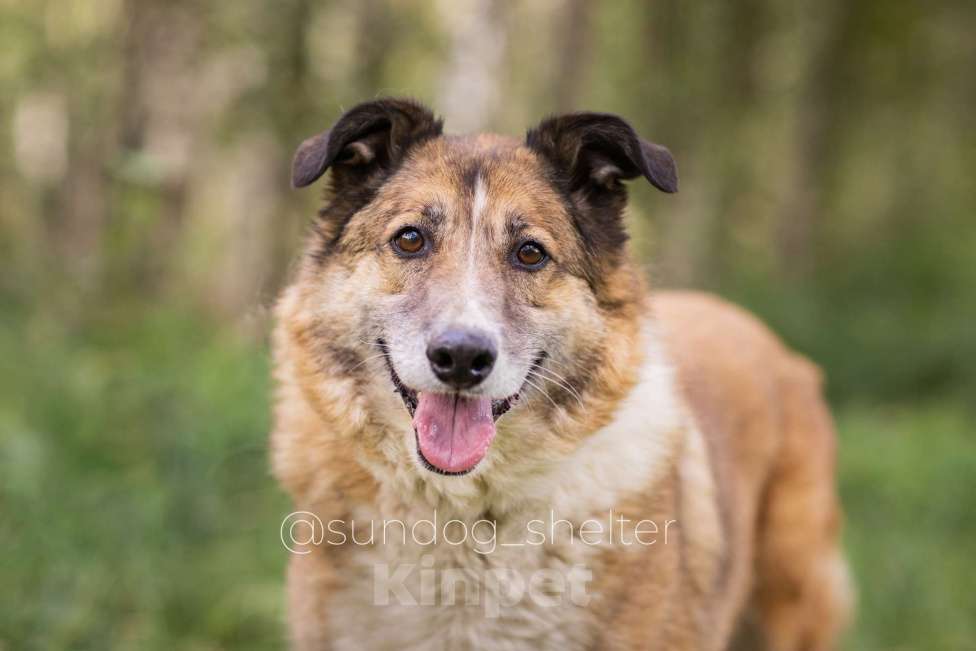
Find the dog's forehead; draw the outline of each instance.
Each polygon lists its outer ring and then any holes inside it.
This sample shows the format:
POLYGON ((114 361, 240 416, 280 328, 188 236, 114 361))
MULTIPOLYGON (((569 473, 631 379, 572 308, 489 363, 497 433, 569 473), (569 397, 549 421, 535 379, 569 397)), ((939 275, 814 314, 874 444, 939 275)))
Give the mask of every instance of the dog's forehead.
POLYGON ((498 205, 505 205, 512 210, 530 212, 549 209, 560 203, 559 194, 550 181, 543 163, 537 154, 521 141, 514 138, 493 134, 478 134, 466 136, 447 136, 431 140, 417 147, 398 175, 398 190, 438 194, 444 199, 463 202, 472 200, 480 194, 483 200, 498 205))

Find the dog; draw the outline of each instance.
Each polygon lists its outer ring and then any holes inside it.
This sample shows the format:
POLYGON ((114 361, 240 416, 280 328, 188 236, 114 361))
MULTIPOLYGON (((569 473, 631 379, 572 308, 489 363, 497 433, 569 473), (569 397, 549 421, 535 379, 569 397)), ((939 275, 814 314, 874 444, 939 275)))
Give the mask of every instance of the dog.
POLYGON ((835 487, 835 435, 816 366, 788 349, 753 316, 715 297, 691 292, 652 291, 627 252, 625 181, 642 178, 667 194, 677 191, 677 168, 668 148, 643 140, 625 120, 612 114, 577 113, 547 118, 520 139, 492 135, 448 136, 431 110, 412 100, 383 98, 350 108, 330 129, 303 142, 294 155, 292 185, 306 187, 330 171, 328 189, 294 278, 277 303, 273 349, 276 389, 271 451, 272 470, 304 517, 292 527, 288 578, 290 637, 295 649, 622 649, 719 650, 743 643, 781 651, 831 650, 849 617, 853 594, 839 543, 841 511, 835 487))

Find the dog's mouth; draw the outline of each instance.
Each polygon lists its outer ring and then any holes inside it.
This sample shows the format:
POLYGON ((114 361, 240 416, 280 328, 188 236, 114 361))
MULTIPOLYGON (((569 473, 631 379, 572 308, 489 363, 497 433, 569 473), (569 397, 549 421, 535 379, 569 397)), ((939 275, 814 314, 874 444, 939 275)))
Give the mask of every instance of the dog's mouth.
MULTIPOLYGON (((424 467, 434 473, 452 476, 464 475, 472 471, 485 456, 496 432, 495 422, 517 403, 521 391, 501 399, 465 395, 457 393, 438 393, 417 391, 405 385, 396 372, 384 341, 380 339, 377 343, 384 353, 384 357, 395 390, 400 396, 412 420, 418 457, 424 467)), ((532 367, 542 364, 545 353, 540 353, 532 367)))

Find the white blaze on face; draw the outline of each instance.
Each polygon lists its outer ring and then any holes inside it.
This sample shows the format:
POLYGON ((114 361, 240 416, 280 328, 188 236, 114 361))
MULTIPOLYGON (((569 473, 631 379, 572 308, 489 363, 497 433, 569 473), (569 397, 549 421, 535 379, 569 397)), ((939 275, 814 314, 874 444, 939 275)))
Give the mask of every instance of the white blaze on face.
POLYGON ((483 304, 486 298, 483 283, 483 276, 487 268, 485 259, 487 238, 484 232, 484 216, 487 210, 487 190, 485 184, 479 174, 476 181, 470 219, 471 227, 469 233, 466 264, 463 265, 464 273, 458 294, 451 302, 451 307, 448 311, 450 324, 469 327, 478 329, 498 339, 498 327, 488 315, 483 304))
POLYGON ((500 291, 504 291, 493 278, 497 262, 493 257, 499 254, 491 248, 491 211, 487 185, 480 175, 476 181, 470 209, 468 230, 462 227, 455 242, 460 245, 455 251, 445 250, 442 255, 459 256, 453 267, 457 275, 453 278, 436 280, 438 286, 432 286, 431 319, 422 326, 420 319, 410 319, 387 338, 398 374, 411 389, 443 393, 451 391, 432 373, 426 354, 427 345, 434 336, 448 329, 458 328, 476 330, 492 339, 497 349, 497 357, 492 371, 484 381, 465 393, 501 399, 509 397, 520 390, 532 360, 516 360, 508 351, 511 343, 504 340, 500 291))

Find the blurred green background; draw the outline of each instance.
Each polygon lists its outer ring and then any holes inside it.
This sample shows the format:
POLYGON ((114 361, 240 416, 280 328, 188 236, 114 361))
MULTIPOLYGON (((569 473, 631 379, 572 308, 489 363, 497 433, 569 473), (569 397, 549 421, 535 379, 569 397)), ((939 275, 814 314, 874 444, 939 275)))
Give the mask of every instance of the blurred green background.
POLYGON ((860 613, 845 647, 854 651, 976 649, 976 43, 976 6, 972 1, 721 0, 487 2, 333 1, 0 0, 0 616, 0 649, 263 649, 283 647, 283 551, 277 529, 289 505, 267 472, 269 310, 317 205, 317 192, 289 190, 289 160, 297 142, 329 125, 344 108, 379 94, 411 94, 438 108, 452 131, 491 129, 518 135, 546 113, 581 108, 620 112, 645 136, 671 147, 681 169, 681 193, 667 197, 635 183, 629 219, 636 249, 656 285, 706 288, 745 304, 825 368, 841 434, 840 485, 848 513, 846 541, 860 593, 860 613))

